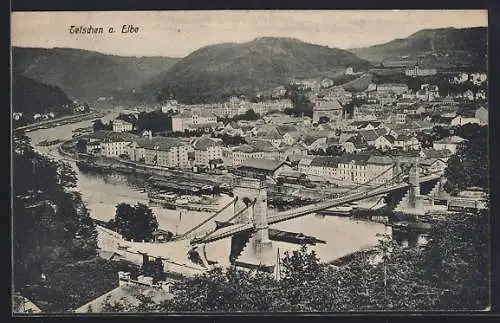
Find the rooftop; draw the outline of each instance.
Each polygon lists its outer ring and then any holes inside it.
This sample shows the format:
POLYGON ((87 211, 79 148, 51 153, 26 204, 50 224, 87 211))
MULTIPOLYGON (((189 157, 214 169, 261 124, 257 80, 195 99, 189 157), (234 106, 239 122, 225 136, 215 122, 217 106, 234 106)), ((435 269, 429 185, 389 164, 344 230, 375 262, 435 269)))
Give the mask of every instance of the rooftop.
POLYGON ((423 155, 427 158, 444 158, 449 157, 453 154, 452 153, 451 151, 447 149, 439 150, 435 150, 431 148, 427 149, 423 149, 422 151, 423 155))
POLYGON ((206 150, 210 147, 217 146, 219 146, 219 143, 216 141, 210 138, 199 138, 194 145, 194 149, 199 150, 205 151, 206 150))
POLYGON ((184 141, 178 138, 160 137, 153 137, 152 139, 146 138, 139 138, 134 141, 138 147, 142 147, 148 149, 157 149, 161 151, 167 151, 174 147, 183 146, 188 144, 184 141))
POLYGON ((353 162, 356 164, 361 165, 366 165, 368 161, 372 156, 365 154, 343 154, 340 159, 340 163, 347 164, 353 162))
POLYGON ((310 164, 310 166, 324 167, 337 168, 338 165, 340 160, 340 157, 334 156, 320 156, 313 158, 310 164))
POLYGON ((130 142, 139 137, 137 137, 137 136, 129 133, 123 132, 119 133, 105 130, 101 130, 93 133, 89 136, 91 138, 100 140, 104 142, 125 142, 130 141, 130 142))
POLYGON ((360 131, 359 134, 362 137, 367 141, 373 141, 382 136, 383 134, 383 132, 382 131, 372 130, 363 130, 365 131, 360 131))
POLYGON ((394 161, 393 160, 391 157, 385 156, 370 156, 368 160, 367 161, 368 164, 381 165, 392 165, 394 161))
POLYGON ((434 142, 434 143, 443 144, 457 144, 462 142, 466 140, 465 139, 461 137, 457 136, 450 136, 452 137, 447 137, 440 140, 434 142))
POLYGON ((170 299, 172 295, 163 290, 158 288, 132 284, 118 287, 75 310, 76 313, 87 313, 90 307, 93 313, 101 313, 105 311, 105 305, 107 300, 112 304, 115 302, 125 302, 134 305, 139 305, 143 296, 150 297, 154 303, 158 303, 164 300, 170 299))
POLYGON ((288 163, 283 161, 274 160, 256 159, 247 159, 238 167, 242 168, 246 168, 257 169, 261 170, 274 171, 283 165, 288 165, 288 163))
POLYGON ((382 83, 384 84, 379 84, 378 83, 377 88, 384 87, 402 87, 407 88, 408 86, 406 84, 402 83, 382 83))

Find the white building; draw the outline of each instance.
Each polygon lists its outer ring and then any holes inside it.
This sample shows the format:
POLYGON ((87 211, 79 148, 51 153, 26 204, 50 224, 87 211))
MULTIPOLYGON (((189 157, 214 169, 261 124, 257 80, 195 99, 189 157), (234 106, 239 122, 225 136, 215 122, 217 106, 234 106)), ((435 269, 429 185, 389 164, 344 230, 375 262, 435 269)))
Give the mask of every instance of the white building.
POLYGON ((341 157, 333 156, 321 156, 310 158, 305 158, 300 161, 298 165, 299 172, 307 175, 314 176, 325 179, 330 179, 341 180, 352 184, 359 183, 364 183, 373 180, 373 183, 383 183, 393 177, 393 168, 394 162, 390 157, 382 156, 375 156, 356 154, 345 154, 341 157))
POLYGON ((372 91, 376 91, 377 89, 377 85, 374 83, 370 83, 368 86, 367 91, 371 92, 372 91))
POLYGON ((461 117, 463 116, 458 116, 456 117, 450 121, 450 126, 461 126, 469 123, 482 124, 484 123, 479 119, 474 117, 475 118, 461 117))
POLYGON ((161 109, 162 113, 166 113, 171 111, 174 112, 178 112, 180 108, 180 107, 179 103, 175 100, 167 100, 162 104, 161 109))
POLYGON ((177 131, 181 132, 193 126, 204 125, 212 125, 217 123, 217 117, 210 113, 205 113, 199 112, 197 113, 183 113, 176 115, 172 116, 172 131, 176 132, 177 131))
POLYGON ((92 134, 89 140, 91 150, 100 150, 101 155, 107 157, 115 158, 124 155, 128 154, 128 149, 135 136, 131 134, 127 133, 122 133, 107 131, 99 131, 92 134))
POLYGON ((377 85, 377 91, 378 93, 387 94, 389 93, 394 94, 401 94, 408 91, 408 87, 406 84, 400 83, 384 83, 386 84, 381 84, 377 85))
POLYGON ((395 138, 391 135, 383 135, 385 136, 381 136, 375 140, 375 147, 382 150, 391 149, 393 148, 395 142, 395 138))
POLYGON ((482 106, 475 111, 475 118, 481 121, 480 122, 480 123, 485 125, 488 124, 489 115, 488 114, 488 110, 482 106))
POLYGON ((408 76, 412 77, 425 76, 435 75, 437 74, 437 70, 434 68, 421 68, 417 65, 414 66, 414 67, 406 69, 405 71, 405 75, 408 76))
POLYGON ((433 143, 433 149, 438 150, 449 150, 452 154, 456 154, 457 146, 464 141, 465 141, 465 139, 458 136, 453 136, 445 138, 444 138, 433 143))
POLYGON ((147 138, 141 138, 134 141, 130 146, 128 151, 130 159, 134 161, 144 162, 146 164, 167 167, 189 167, 188 153, 190 149, 188 143, 176 138, 155 137, 151 139, 147 138))
POLYGON ((406 122, 406 114, 402 113, 399 113, 395 115, 395 123, 398 124, 405 124, 406 122))
POLYGON ((342 113, 343 109, 338 100, 334 100, 328 101, 317 101, 313 109, 313 123, 318 123, 322 117, 327 117, 330 121, 334 121, 342 118, 342 113))
POLYGON ((119 156, 127 154, 128 150, 129 145, 130 146, 131 142, 129 141, 105 141, 101 142, 101 154, 106 157, 119 157, 119 156))
POLYGON ((133 130, 133 124, 123 120, 117 119, 112 122, 113 132, 128 132, 133 130))
POLYGON ((202 137, 195 142, 194 145, 195 160, 195 164, 200 165, 205 165, 205 166, 209 165, 209 162, 218 159, 222 159, 223 155, 221 146, 219 142, 210 138, 202 137))

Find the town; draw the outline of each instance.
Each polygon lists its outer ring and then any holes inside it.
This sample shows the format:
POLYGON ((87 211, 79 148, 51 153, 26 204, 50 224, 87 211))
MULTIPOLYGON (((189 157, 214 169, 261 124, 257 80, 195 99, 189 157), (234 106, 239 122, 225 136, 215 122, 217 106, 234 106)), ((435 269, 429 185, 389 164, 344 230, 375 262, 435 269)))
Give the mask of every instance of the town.
MULTIPOLYGON (((340 50, 283 37, 258 37, 248 43, 208 45, 170 63, 165 57, 114 56, 72 49, 20 49, 12 111, 14 170, 13 189, 15 278, 13 303, 16 314, 56 312, 89 313, 144 312, 323 312, 401 310, 483 310, 487 305, 489 184, 488 157, 488 73, 467 50, 442 48, 435 33, 470 33, 470 29, 420 30, 406 39, 413 41, 423 35, 431 41, 419 50, 395 51, 378 58, 378 46, 340 50), (83 76, 84 90, 71 83, 45 84, 30 73, 52 57, 65 62, 81 59, 87 71, 77 70, 75 75, 92 74, 92 64, 109 67, 111 77, 95 88, 83 76), (269 54, 270 66, 257 59, 269 54)), ((135 22, 126 27, 147 36, 147 28, 135 22)), ((100 25, 98 21, 90 20, 85 25, 100 25)))

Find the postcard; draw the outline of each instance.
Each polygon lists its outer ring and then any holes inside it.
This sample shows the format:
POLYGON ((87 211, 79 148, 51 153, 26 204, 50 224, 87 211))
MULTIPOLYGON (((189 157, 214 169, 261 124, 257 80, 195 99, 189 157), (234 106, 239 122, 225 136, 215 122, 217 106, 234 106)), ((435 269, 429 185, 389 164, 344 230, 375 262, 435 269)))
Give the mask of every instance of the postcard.
POLYGON ((282 312, 331 313, 387 311, 488 311, 490 300, 487 26, 487 10, 215 10, 211 11, 27 11, 11 13, 13 178, 12 183, 13 315, 113 313, 265 313, 282 312))

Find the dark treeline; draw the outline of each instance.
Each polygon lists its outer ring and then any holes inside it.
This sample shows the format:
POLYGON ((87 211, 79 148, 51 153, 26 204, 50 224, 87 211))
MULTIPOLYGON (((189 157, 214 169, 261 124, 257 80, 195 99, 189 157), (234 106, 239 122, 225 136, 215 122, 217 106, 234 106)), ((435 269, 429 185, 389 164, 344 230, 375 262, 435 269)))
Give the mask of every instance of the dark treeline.
POLYGON ((289 85, 287 88, 286 97, 290 99, 292 102, 293 107, 285 109, 283 113, 294 116, 306 116, 312 118, 313 114, 313 104, 308 98, 306 94, 307 90, 302 90, 296 85, 289 85))

